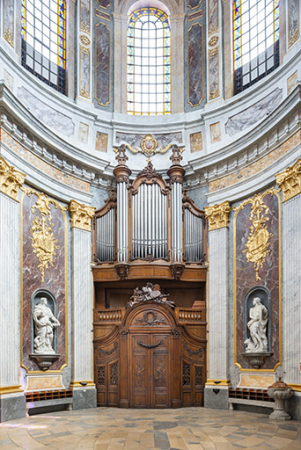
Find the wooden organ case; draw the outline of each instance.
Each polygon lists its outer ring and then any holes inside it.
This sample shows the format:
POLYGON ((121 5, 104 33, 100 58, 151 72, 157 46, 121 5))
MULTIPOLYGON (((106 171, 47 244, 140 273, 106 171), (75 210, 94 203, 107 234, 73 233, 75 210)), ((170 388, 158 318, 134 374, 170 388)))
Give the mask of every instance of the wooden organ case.
POLYGON ((186 406, 202 406, 206 374, 206 314, 205 289, 207 268, 206 253, 207 230, 203 212, 196 207, 183 188, 184 170, 180 163, 182 159, 180 149, 175 145, 171 159, 172 164, 168 172, 169 184, 156 172, 151 163, 130 183, 129 179, 131 172, 126 163, 125 147, 120 147, 117 156, 118 164, 114 171, 117 187, 105 204, 95 215, 93 230, 93 248, 94 258, 93 271, 95 291, 94 338, 95 383, 97 387, 97 402, 99 406, 112 406, 146 408, 162 408, 186 406))

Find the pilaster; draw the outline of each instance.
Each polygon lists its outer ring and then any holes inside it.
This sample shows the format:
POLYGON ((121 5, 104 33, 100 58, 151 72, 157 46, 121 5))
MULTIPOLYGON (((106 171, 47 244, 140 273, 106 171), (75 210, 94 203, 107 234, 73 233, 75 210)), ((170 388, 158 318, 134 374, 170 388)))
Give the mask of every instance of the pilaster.
POLYGON ((205 208, 205 215, 208 219, 209 227, 208 239, 209 243, 209 297, 207 310, 208 312, 208 329, 209 333, 208 344, 208 379, 205 388, 205 407, 220 409, 228 409, 228 387, 229 383, 228 376, 228 273, 229 256, 228 251, 228 217, 230 210, 230 205, 228 201, 224 203, 205 208))
POLYGON ((20 207, 18 199, 19 195, 19 191, 23 184, 26 176, 13 167, 7 164, 4 158, 0 157, 0 258, 1 262, 0 267, 0 295, 1 303, 0 326, 0 353, 1 357, 0 372, 0 422, 16 419, 25 416, 25 399, 20 382, 20 268, 20 207))
POLYGON ((73 409, 81 409, 85 408, 96 407, 96 391, 93 379, 93 364, 92 327, 93 297, 91 271, 91 220, 94 215, 94 208, 78 203, 72 199, 70 204, 72 235, 72 297, 73 315, 72 319, 73 331, 73 375, 71 385, 73 388, 73 409))

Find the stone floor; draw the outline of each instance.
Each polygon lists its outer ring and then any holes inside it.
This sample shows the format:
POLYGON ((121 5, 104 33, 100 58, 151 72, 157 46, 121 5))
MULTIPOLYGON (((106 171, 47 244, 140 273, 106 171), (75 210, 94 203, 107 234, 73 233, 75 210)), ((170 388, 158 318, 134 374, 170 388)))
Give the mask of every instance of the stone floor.
POLYGON ((222 411, 199 408, 189 408, 173 410, 128 410, 113 408, 96 408, 98 409, 36 415, 22 419, 0 424, 0 448, 8 450, 17 449, 61 449, 65 450, 80 449, 115 450, 133 450, 137 449, 150 450, 246 450, 250 449, 265 450, 279 449, 288 450, 301 450, 301 422, 294 421, 277 423, 270 421, 267 415, 248 413, 240 411, 222 411))

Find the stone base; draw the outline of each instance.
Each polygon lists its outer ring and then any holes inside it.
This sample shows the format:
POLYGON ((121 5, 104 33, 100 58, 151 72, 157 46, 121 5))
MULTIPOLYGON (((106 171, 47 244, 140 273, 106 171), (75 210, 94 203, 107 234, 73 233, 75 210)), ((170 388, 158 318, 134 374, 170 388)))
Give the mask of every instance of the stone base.
POLYGON ((293 420, 297 420, 301 421, 301 392, 294 392, 294 395, 288 400, 286 400, 285 405, 285 409, 291 416, 293 420))
POLYGON ((219 409, 226 410, 229 408, 228 393, 228 387, 216 386, 217 387, 211 386, 205 386, 204 395, 204 407, 206 408, 219 409))
POLYGON ((283 410, 275 410, 270 414, 269 419, 275 421, 284 421, 291 420, 291 416, 288 414, 283 410))
POLYGON ((92 387, 77 387, 73 388, 73 410, 76 410, 92 408, 96 408, 97 404, 96 395, 96 389, 93 385, 92 387))
POLYGON ((26 416, 26 402, 25 397, 23 393, 17 394, 8 394, 0 395, 0 423, 16 419, 22 418, 26 416))

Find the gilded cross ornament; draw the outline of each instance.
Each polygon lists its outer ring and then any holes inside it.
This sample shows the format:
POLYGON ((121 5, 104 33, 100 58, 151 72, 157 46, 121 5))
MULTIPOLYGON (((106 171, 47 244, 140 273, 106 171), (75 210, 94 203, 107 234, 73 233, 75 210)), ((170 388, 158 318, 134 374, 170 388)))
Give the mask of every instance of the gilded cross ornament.
MULTIPOLYGON (((151 161, 151 157, 153 157, 157 152, 161 154, 165 154, 174 144, 170 143, 163 148, 162 146, 158 148, 158 143, 156 139, 149 133, 143 138, 142 139, 140 143, 140 148, 138 147, 134 147, 127 143, 122 144, 129 149, 133 154, 141 153, 146 156, 147 156, 147 162, 151 161)), ((180 150, 184 152, 184 149, 180 150)))
POLYGON ((228 226, 229 221, 228 217, 231 209, 230 206, 230 201, 226 201, 221 204, 215 204, 214 206, 206 207, 204 208, 205 216, 208 220, 209 227, 209 231, 212 231, 218 229, 223 228, 228 226))
POLYGON ((73 227, 81 229, 87 231, 91 231, 91 219, 94 217, 95 213, 95 208, 93 207, 87 206, 83 204, 80 204, 74 200, 71 200, 70 204, 71 220, 71 227, 73 227))
POLYGON ((301 158, 299 158, 293 166, 289 166, 282 172, 276 175, 276 180, 277 184, 283 193, 283 202, 288 200, 301 193, 301 158))
POLYGON ((7 195, 13 199, 18 200, 19 189, 21 188, 25 180, 26 175, 18 171, 12 166, 7 163, 3 157, 0 157, 0 191, 7 195))
POLYGON ((45 281, 45 269, 49 269, 49 266, 53 266, 53 259, 56 254, 56 250, 60 248, 54 235, 53 230, 54 225, 52 222, 51 205, 62 211, 66 210, 67 208, 62 207, 57 201, 47 196, 47 195, 28 188, 23 190, 29 197, 36 194, 37 198, 36 203, 31 208, 31 214, 37 214, 32 221, 32 226, 30 230, 30 233, 32 237, 32 246, 39 261, 38 267, 41 273, 41 279, 44 284, 45 281))
POLYGON ((262 268, 267 256, 270 252, 270 240, 273 236, 273 234, 269 232, 267 222, 270 220, 268 216, 270 212, 269 207, 264 202, 264 197, 269 194, 272 196, 278 192, 274 187, 261 194, 257 194, 252 198, 245 200, 238 208, 233 208, 234 211, 238 211, 244 208, 247 204, 251 204, 250 220, 252 224, 250 230, 244 250, 241 252, 246 254, 247 262, 253 263, 256 275, 256 281, 260 281, 259 273, 259 269, 262 268))

